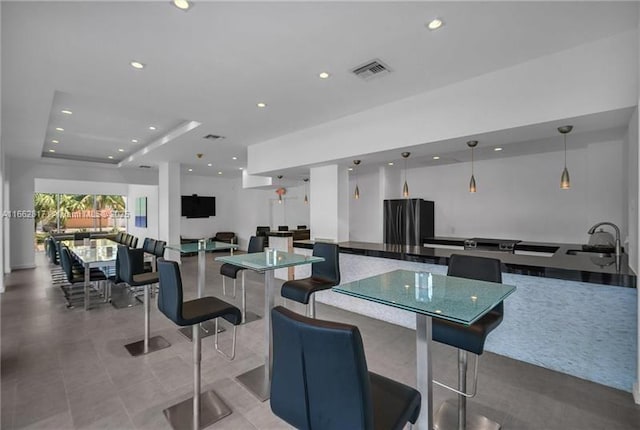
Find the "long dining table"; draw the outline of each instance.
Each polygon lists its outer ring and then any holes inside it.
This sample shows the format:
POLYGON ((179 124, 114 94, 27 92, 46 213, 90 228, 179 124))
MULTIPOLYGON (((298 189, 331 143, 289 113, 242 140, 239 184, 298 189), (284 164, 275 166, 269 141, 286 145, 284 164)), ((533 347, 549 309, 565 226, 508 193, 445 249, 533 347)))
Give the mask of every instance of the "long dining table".
POLYGON ((431 353, 432 331, 432 318, 447 320, 468 326, 477 321, 516 290, 515 286, 421 272, 401 270, 390 272, 337 286, 332 291, 415 313, 416 317, 416 366, 417 388, 421 395, 421 412, 414 428, 418 430, 432 430, 434 425, 433 415, 432 366, 431 353))

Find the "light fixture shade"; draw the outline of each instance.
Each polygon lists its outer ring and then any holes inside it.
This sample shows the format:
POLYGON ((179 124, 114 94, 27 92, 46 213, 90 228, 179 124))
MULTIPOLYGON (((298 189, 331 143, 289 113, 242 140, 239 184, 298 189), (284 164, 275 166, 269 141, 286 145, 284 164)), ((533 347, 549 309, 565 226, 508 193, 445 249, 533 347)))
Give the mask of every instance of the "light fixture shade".
POLYGON ((570 179, 569 173, 567 167, 565 166, 561 176, 560 188, 563 189, 569 189, 571 188, 570 179))
POLYGON ((304 199, 304 203, 307 204, 308 204, 309 201, 308 198, 307 194, 305 194, 304 199))
POLYGON ((405 181, 403 187, 402 195, 406 198, 409 197, 409 193, 408 184, 406 180, 405 181))
POLYGON ((476 183, 474 175, 472 174, 469 185, 469 192, 472 193, 476 193, 476 183))
POLYGON ((278 203, 281 204, 282 204, 282 195, 279 194, 278 197, 278 203))
POLYGON ((358 185, 356 183, 356 185, 354 193, 354 197, 357 201, 360 197, 360 193, 358 185))

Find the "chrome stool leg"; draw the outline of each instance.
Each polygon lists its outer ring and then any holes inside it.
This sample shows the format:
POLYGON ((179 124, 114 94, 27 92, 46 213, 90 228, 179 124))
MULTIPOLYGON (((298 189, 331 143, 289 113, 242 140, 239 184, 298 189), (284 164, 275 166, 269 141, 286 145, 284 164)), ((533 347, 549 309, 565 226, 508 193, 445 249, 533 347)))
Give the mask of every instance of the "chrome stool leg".
POLYGON ((200 335, 199 324, 192 325, 193 353, 193 363, 194 367, 193 372, 193 397, 166 409, 162 411, 174 430, 180 430, 187 429, 198 430, 205 428, 217 421, 231 414, 231 410, 217 394, 212 390, 201 394, 201 339, 200 335))
POLYGON ((150 337, 150 299, 149 295, 150 285, 144 285, 144 301, 143 305, 144 309, 144 340, 135 342, 125 345, 125 347, 132 356, 137 356, 146 354, 160 350, 172 346, 163 336, 158 336, 150 337))

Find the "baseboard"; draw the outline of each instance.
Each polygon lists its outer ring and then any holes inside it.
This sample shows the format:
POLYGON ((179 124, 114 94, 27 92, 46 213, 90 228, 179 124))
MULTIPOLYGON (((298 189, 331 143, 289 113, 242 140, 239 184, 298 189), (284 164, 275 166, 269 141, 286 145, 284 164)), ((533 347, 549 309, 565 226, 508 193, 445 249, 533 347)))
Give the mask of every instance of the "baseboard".
POLYGON ((31 269, 35 269, 37 265, 33 264, 23 264, 21 265, 15 265, 11 266, 11 270, 18 270, 31 269))
POLYGON ((633 388, 633 397, 636 404, 640 404, 640 384, 639 382, 635 382, 633 388))

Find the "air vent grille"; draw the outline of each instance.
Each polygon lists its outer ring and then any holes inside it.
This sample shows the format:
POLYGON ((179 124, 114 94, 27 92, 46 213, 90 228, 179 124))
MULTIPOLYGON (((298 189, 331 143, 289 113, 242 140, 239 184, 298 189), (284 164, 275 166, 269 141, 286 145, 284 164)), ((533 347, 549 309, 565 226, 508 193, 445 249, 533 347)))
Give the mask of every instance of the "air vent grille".
POLYGON ((147 165, 139 165, 139 169, 140 168, 148 169, 152 167, 148 165, 147 165))
POLYGON ((368 80, 377 77, 385 75, 390 73, 391 69, 381 61, 377 59, 375 59, 368 62, 353 69, 352 73, 364 80, 368 80))
POLYGON ((207 134, 209 135, 204 136, 204 139, 212 140, 216 141, 214 140, 224 139, 224 137, 219 135, 211 134, 207 134))

